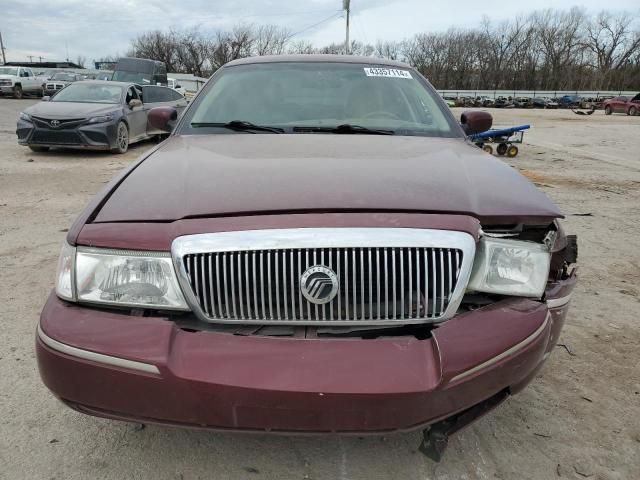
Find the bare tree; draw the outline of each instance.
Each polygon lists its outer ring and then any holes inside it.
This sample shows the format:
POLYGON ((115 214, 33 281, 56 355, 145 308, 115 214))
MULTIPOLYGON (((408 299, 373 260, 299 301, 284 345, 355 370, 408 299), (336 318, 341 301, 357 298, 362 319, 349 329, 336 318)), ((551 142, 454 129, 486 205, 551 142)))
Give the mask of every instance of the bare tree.
POLYGON ((176 39, 175 51, 176 59, 176 73, 191 73, 202 78, 205 74, 205 68, 210 51, 210 42, 196 29, 183 32, 172 32, 172 36, 176 39))
POLYGON ((302 40, 298 40, 294 42, 290 42, 287 51, 291 54, 310 54, 315 53, 315 49, 312 43, 302 40))
POLYGON ((255 31, 251 26, 243 25, 239 25, 229 32, 217 32, 215 39, 209 54, 209 59, 212 65, 215 69, 219 68, 230 61, 240 58, 251 56, 256 39, 255 31))
POLYGON ((392 60, 400 60, 403 56, 403 42, 393 41, 378 41, 376 44, 374 54, 382 58, 386 58, 392 60))
POLYGON ((612 87, 611 83, 614 79, 614 74, 630 63, 633 56, 640 48, 640 31, 633 31, 631 27, 634 18, 626 13, 615 15, 603 10, 586 26, 586 47, 590 51, 592 59, 591 66, 597 70, 600 83, 607 89, 612 87))
MULTIPOLYGON (((423 74, 439 89, 521 89, 544 90, 589 89, 640 89, 640 15, 627 13, 614 14, 604 12, 590 18, 580 7, 567 10, 545 10, 497 23, 485 18, 477 28, 462 29, 456 28, 436 33, 421 33, 402 41, 378 41, 375 46, 355 40, 351 42, 351 54, 382 57, 407 62, 423 74)), ((294 40, 286 28, 270 25, 255 26, 242 24, 231 29, 202 33, 197 29, 187 30, 153 31, 142 34, 132 42, 129 55, 163 61, 170 72, 191 73, 204 77, 230 61, 247 56, 289 53, 343 54, 344 43, 334 43, 318 47, 305 40, 294 40)))
POLYGON ((278 55, 284 53, 288 42, 291 37, 291 33, 288 29, 279 27, 272 25, 264 25, 257 28, 255 34, 255 54, 260 56, 267 55, 278 55))
POLYGON ((75 64, 82 68, 85 68, 87 60, 86 56, 78 55, 76 58, 75 64))

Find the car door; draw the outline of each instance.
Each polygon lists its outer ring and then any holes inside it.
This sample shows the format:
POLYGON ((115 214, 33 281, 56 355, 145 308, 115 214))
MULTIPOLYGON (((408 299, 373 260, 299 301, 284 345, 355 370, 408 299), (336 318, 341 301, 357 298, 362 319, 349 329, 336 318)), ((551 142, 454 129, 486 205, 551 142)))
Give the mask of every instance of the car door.
MULTIPOLYGON (((187 105, 187 101, 180 93, 168 87, 156 86, 142 86, 145 109, 147 114, 153 108, 163 106, 167 106, 175 108, 179 117, 187 105)), ((147 134, 151 135, 163 134, 167 132, 151 128, 147 121, 147 134)))
POLYGON ((128 87, 124 102, 126 116, 129 127, 129 132, 130 142, 134 142, 146 137, 146 133, 147 115, 144 106, 136 88, 132 85, 128 87), (131 104, 132 100, 136 100, 141 103, 134 105, 131 104))
POLYGON ((23 68, 23 80, 22 78, 23 91, 27 91, 32 92, 38 90, 39 85, 37 80, 33 73, 33 71, 29 68, 23 68))
POLYGON ((615 100, 614 104, 613 111, 617 113, 621 113, 625 112, 627 97, 619 96, 621 97, 616 97, 615 100))

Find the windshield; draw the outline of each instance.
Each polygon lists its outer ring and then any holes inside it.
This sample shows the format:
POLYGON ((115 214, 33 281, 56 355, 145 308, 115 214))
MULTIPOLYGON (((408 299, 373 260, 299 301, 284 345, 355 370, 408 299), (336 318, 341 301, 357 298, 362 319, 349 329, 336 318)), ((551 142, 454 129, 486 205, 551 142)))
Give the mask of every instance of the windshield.
POLYGON ((142 85, 148 85, 152 83, 152 75, 144 73, 137 72, 121 71, 115 71, 113 74, 112 80, 115 81, 135 83, 142 85))
POLYGON ((17 75, 17 67, 0 67, 0 74, 3 75, 17 75))
POLYGON ((121 102, 123 88, 117 85, 113 85, 78 82, 74 83, 59 91, 51 100, 54 102, 69 102, 92 103, 117 104, 121 102))
POLYGON ((452 117, 437 95, 412 69, 381 67, 363 64, 300 62, 243 65, 223 68, 189 110, 182 124, 182 133, 216 133, 215 127, 233 121, 249 122, 256 125, 283 128, 286 133, 307 132, 314 128, 320 131, 347 125, 390 131, 397 135, 460 136, 452 117))
POLYGON ((59 72, 60 73, 56 73, 52 76, 51 80, 66 81, 74 81, 76 77, 74 74, 59 72))

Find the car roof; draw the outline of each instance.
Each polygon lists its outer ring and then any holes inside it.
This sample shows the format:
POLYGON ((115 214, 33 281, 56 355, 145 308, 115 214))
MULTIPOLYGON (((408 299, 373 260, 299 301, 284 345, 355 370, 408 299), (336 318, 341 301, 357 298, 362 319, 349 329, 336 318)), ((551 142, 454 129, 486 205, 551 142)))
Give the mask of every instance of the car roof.
POLYGON ((113 81, 107 80, 102 80, 89 79, 81 81, 81 83, 88 83, 100 85, 110 85, 123 87, 134 86, 136 85, 134 83, 124 82, 113 81))
POLYGON ((124 87, 128 87, 133 86, 138 88, 149 87, 156 87, 169 88, 164 86, 158 85, 141 85, 136 83, 105 80, 92 79, 82 80, 82 83, 87 83, 107 85, 112 85, 124 87))
POLYGON ((291 55, 271 55, 250 57, 234 60, 224 65, 224 67, 228 67, 240 65, 268 63, 337 63, 360 64, 366 64, 380 66, 384 66, 399 67, 407 69, 412 67, 404 63, 397 61, 374 57, 355 56, 349 55, 315 54, 293 54, 291 55))

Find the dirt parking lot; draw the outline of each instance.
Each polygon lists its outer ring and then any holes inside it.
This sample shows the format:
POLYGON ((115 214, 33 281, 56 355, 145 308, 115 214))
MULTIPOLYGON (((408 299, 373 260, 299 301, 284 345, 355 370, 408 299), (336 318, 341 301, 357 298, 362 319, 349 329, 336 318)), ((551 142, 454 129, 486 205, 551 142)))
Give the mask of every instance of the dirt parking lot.
POLYGON ((56 259, 67 228, 91 196, 118 171, 154 144, 149 142, 136 146, 125 155, 66 151, 37 154, 17 145, 14 131, 17 113, 36 101, 0 99, 0 362, 0 478, 5 479, 270 479, 583 479, 640 479, 640 117, 594 115, 585 118, 566 111, 492 110, 498 125, 533 124, 518 157, 506 160, 540 186, 566 213, 566 230, 580 237, 580 278, 560 343, 539 376, 523 393, 508 400, 501 408, 452 439, 442 462, 436 465, 417 452, 419 433, 374 437, 298 437, 226 434, 155 427, 138 430, 127 424, 88 417, 71 411, 53 398, 39 380, 34 354, 34 331, 41 308, 53 284, 56 259))

